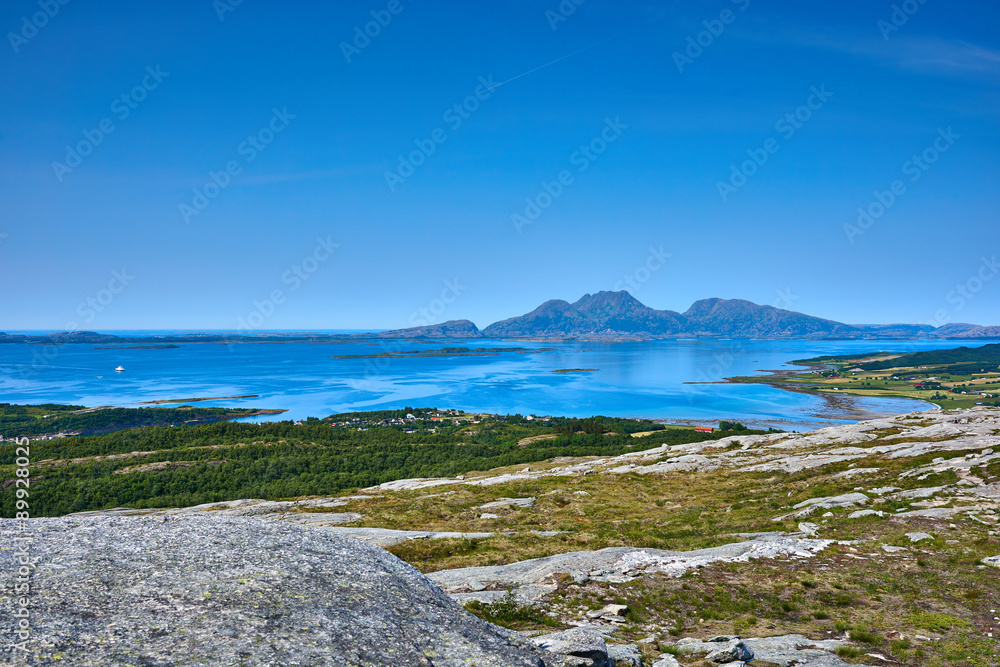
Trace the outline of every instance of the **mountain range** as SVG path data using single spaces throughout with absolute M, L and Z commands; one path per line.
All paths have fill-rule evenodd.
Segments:
M 545 302 L 527 314 L 495 322 L 481 330 L 469 320 L 453 320 L 429 326 L 380 332 L 379 336 L 385 338 L 634 338 L 728 337 L 733 338 L 926 338 L 971 339 L 1000 337 L 1000 327 L 957 323 L 936 327 L 920 324 L 847 324 L 739 299 L 710 298 L 697 301 L 684 312 L 649 308 L 626 291 L 602 291 L 595 294 L 586 294 L 574 303 L 556 299 Z
M 465 319 L 403 329 L 350 335 L 295 331 L 259 333 L 248 330 L 235 333 L 202 332 L 151 336 L 123 336 L 87 331 L 58 332 L 47 334 L 0 333 L 0 343 L 65 344 L 233 343 L 270 341 L 279 342 L 338 340 L 423 338 L 431 339 L 528 338 L 642 339 L 711 337 L 722 338 L 852 339 L 1000 339 L 1000 326 L 984 326 L 953 322 L 939 327 L 923 324 L 847 324 L 739 299 L 710 298 L 696 301 L 684 313 L 648 307 L 626 291 L 602 291 L 585 295 L 573 303 L 558 299 L 546 301 L 529 313 L 493 323 L 481 330 L 472 322 Z

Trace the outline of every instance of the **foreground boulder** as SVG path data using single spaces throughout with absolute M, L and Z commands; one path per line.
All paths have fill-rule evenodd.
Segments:
M 811 640 L 801 635 L 789 635 L 760 638 L 741 638 L 729 636 L 718 636 L 704 641 L 692 638 L 685 638 L 678 641 L 678 648 L 681 653 L 690 655 L 705 654 L 706 660 L 719 664 L 725 664 L 731 660 L 733 664 L 739 665 L 741 661 L 752 659 L 751 665 L 777 665 L 781 667 L 850 667 L 847 663 L 832 652 L 849 643 L 838 640 Z M 671 667 L 667 656 L 662 656 L 665 667 Z M 749 658 L 733 656 L 737 653 L 744 655 L 749 654 Z M 863 664 L 854 667 L 865 667 Z M 652 667 L 660 667 L 656 664 Z
M 611 663 L 608 657 L 608 647 L 602 635 L 582 628 L 574 628 L 567 630 L 548 634 L 537 637 L 532 640 L 535 644 L 551 652 L 577 659 L 570 663 L 584 667 L 611 667 Z
M 78 665 L 176 667 L 191 665 L 355 665 L 395 667 L 420 666 L 546 667 L 563 663 L 510 632 L 481 620 L 464 611 L 417 570 L 379 548 L 313 529 L 236 517 L 67 517 L 31 520 L 25 532 L 14 520 L 0 520 L 0 543 L 10 545 L 14 537 L 32 536 L 31 553 L 36 563 L 31 575 L 29 661 L 36 665 Z M 0 615 L 14 619 L 14 599 L 10 595 L 19 568 L 12 549 L 0 550 Z
M 533 643 L 549 652 L 558 654 L 565 657 L 567 667 L 642 667 L 642 658 L 638 647 L 633 644 L 607 644 L 602 633 L 593 628 L 580 627 L 538 636 L 531 639 Z
M 705 659 L 718 663 L 726 663 L 738 661 L 749 661 L 754 659 L 754 653 L 738 638 L 734 638 L 727 641 L 723 646 L 708 653 Z

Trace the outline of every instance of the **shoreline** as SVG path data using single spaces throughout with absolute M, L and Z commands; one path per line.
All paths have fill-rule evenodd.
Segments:
M 816 412 L 812 416 L 821 419 L 830 419 L 838 422 L 859 421 L 883 418 L 905 413 L 890 411 L 875 411 L 858 406 L 860 399 L 912 401 L 927 406 L 922 412 L 942 409 L 937 404 L 917 398 L 902 396 L 884 396 L 856 393 L 848 389 L 838 390 L 836 393 L 816 390 L 798 386 L 780 379 L 804 374 L 812 371 L 833 368 L 825 364 L 802 364 L 802 370 L 787 369 L 760 370 L 760 381 L 748 381 L 739 376 L 727 377 L 718 382 L 696 383 L 689 384 L 717 384 L 764 385 L 785 391 L 809 395 L 820 398 L 832 413 L 828 414 Z M 846 419 L 836 416 L 841 415 L 850 415 Z

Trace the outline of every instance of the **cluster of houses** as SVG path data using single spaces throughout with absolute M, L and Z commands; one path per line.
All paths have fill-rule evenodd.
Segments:
M 371 418 L 357 417 L 344 421 L 331 422 L 330 426 L 344 428 L 357 428 L 362 431 L 371 427 L 412 426 L 419 422 L 427 421 L 436 422 L 450 422 L 454 424 L 479 424 L 484 415 L 470 415 L 457 410 L 438 410 L 426 415 L 417 416 L 412 413 L 408 413 L 403 417 L 381 418 Z M 303 420 L 293 422 L 297 425 L 305 423 Z M 413 432 L 412 429 L 405 432 Z
M 343 428 L 355 428 L 361 430 L 366 430 L 372 427 L 423 427 L 423 422 L 435 422 L 443 425 L 447 423 L 457 425 L 467 424 L 472 425 L 480 424 L 485 419 L 492 418 L 498 421 L 506 421 L 512 416 L 508 415 L 497 415 L 480 413 L 472 414 L 455 409 L 435 411 L 418 415 L 409 412 L 403 417 L 381 418 L 373 418 L 357 417 L 344 421 L 329 422 L 329 426 Z M 537 421 L 544 424 L 550 424 L 554 417 L 546 416 L 529 415 L 523 418 L 527 421 Z M 307 420 L 294 421 L 294 425 L 303 425 Z M 416 432 L 414 428 L 407 428 L 406 433 Z

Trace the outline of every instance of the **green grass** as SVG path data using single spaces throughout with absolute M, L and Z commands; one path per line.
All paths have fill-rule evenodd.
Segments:
M 971 626 L 970 622 L 964 619 L 945 614 L 935 613 L 919 613 L 907 616 L 907 621 L 911 623 L 914 627 L 935 632 L 945 632 L 953 628 L 967 628 Z

